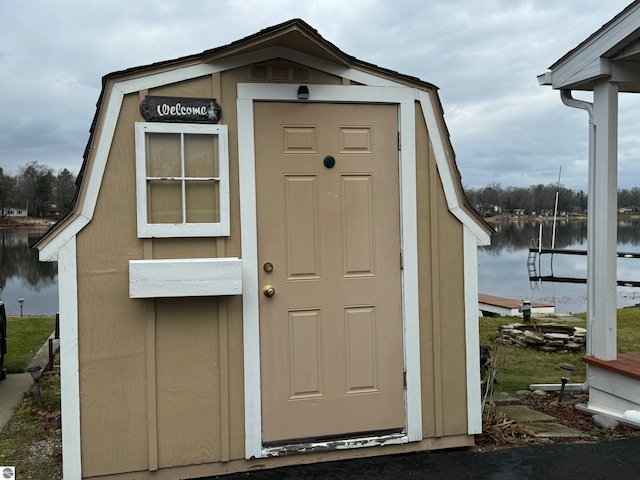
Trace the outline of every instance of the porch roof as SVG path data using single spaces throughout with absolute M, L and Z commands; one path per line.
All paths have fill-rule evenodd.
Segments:
M 640 92 L 640 0 L 636 0 L 594 33 L 551 65 L 546 72 L 538 76 L 539 84 L 544 85 L 549 85 L 556 89 L 593 90 L 594 81 L 603 78 L 608 78 L 619 85 L 619 92 Z

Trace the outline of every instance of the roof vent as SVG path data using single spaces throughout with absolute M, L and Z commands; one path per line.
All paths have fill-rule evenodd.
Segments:
M 250 81 L 263 82 L 285 83 L 289 82 L 296 83 L 308 83 L 310 78 L 310 70 L 305 67 L 279 64 L 271 65 L 261 65 L 253 65 L 250 69 Z
M 268 81 L 268 76 L 269 74 L 267 65 L 254 65 L 251 67 L 250 76 L 251 80 L 258 81 Z

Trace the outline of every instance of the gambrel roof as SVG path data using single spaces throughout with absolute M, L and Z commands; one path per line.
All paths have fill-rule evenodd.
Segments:
M 114 72 L 102 77 L 102 87 L 77 183 L 76 201 L 69 213 L 33 246 L 41 250 L 41 260 L 55 260 L 57 249 L 72 236 L 78 233 L 91 219 L 110 145 L 123 96 L 135 92 L 277 58 L 281 58 L 349 79 L 353 85 L 380 86 L 405 86 L 417 89 L 416 101 L 422 102 L 427 119 L 439 170 L 446 193 L 449 209 L 475 232 L 481 245 L 488 243 L 488 236 L 493 231 L 475 211 L 465 197 L 436 87 L 428 82 L 365 62 L 345 53 L 319 35 L 317 31 L 301 19 L 294 19 L 265 29 L 230 44 L 179 58 Z

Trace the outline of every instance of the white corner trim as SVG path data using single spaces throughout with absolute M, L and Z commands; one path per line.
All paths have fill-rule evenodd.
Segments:
M 253 99 L 237 99 L 238 129 L 239 177 L 241 228 L 241 243 L 243 258 L 243 270 L 242 275 L 245 294 L 242 296 L 243 306 L 244 389 L 245 427 L 245 459 L 262 458 L 261 374 L 260 369 L 259 303 L 258 290 L 257 224 L 256 205 L 254 127 Z
M 464 271 L 465 324 L 466 354 L 466 367 L 468 427 L 468 434 L 480 434 L 482 430 L 482 423 L 480 377 L 479 347 L 480 343 L 479 331 L 477 252 L 477 240 L 475 234 L 466 227 L 463 227 Z
M 407 421 L 407 438 L 411 441 L 422 441 L 422 399 L 421 395 L 419 309 L 417 259 L 417 218 L 415 172 L 415 89 L 404 86 L 389 87 L 314 85 L 310 86 L 312 102 L 389 103 L 398 105 L 400 129 L 403 147 L 400 160 L 401 198 L 401 237 L 405 267 L 402 274 L 403 292 L 403 319 L 405 350 L 405 366 L 407 370 L 406 409 Z M 297 101 L 297 85 L 281 84 L 253 84 L 237 84 L 238 131 L 243 267 L 243 294 L 245 417 L 245 458 L 258 458 L 263 456 L 262 439 L 258 291 L 257 228 L 256 219 L 254 130 L 253 101 Z
M 71 479 L 82 479 L 81 452 L 80 406 L 78 334 L 77 274 L 76 249 L 75 237 L 58 249 L 59 262 L 58 267 L 60 330 L 60 350 L 61 360 L 60 364 L 63 460 L 63 477 Z
M 192 258 L 188 259 L 138 260 L 129 260 L 129 298 L 145 298 L 238 295 L 242 293 L 242 260 L 235 258 Z
M 440 130 L 437 119 L 429 93 L 425 91 L 418 91 L 417 96 L 420 102 L 427 128 L 430 133 L 430 139 L 432 144 L 437 165 L 449 209 L 451 210 L 459 205 L 458 198 L 456 194 L 454 181 L 447 157 L 443 139 L 442 138 L 445 134 Z
M 421 441 L 423 436 L 422 427 L 422 401 L 421 388 L 419 306 L 418 273 L 417 189 L 416 176 L 415 121 L 415 100 L 413 96 L 413 89 L 406 88 L 402 98 L 399 102 L 399 129 L 401 140 L 399 181 L 401 230 L 400 235 L 403 259 L 402 282 L 402 302 L 404 337 L 406 384 L 406 414 L 407 434 L 409 441 Z

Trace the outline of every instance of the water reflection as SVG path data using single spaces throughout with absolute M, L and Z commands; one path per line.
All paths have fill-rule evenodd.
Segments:
M 544 282 L 540 284 L 530 284 L 527 266 L 528 250 L 533 239 L 538 240 L 542 224 L 542 247 L 551 248 L 553 226 L 551 220 L 541 222 L 523 222 L 497 223 L 494 227 L 498 233 L 492 237 L 492 245 L 479 249 L 479 292 L 488 294 L 555 304 L 557 313 L 577 313 L 586 311 L 586 284 L 576 284 Z M 554 255 L 552 260 L 550 255 L 543 255 L 537 271 L 541 275 L 551 275 L 576 278 L 586 278 L 587 263 L 586 256 Z M 559 220 L 556 226 L 555 248 L 585 250 L 587 246 L 587 221 Z M 635 252 L 640 251 L 640 220 L 632 219 L 618 222 L 618 251 Z M 640 281 L 640 259 L 617 259 L 618 280 Z M 617 287 L 617 299 L 619 308 L 640 303 L 640 288 Z
M 4 302 L 7 313 L 13 315 L 20 314 L 19 298 L 25 298 L 23 310 L 24 315 L 53 314 L 58 311 L 57 262 L 39 262 L 37 250 L 29 249 L 29 245 L 42 235 L 42 230 L 0 230 L 0 285 L 3 289 L 0 298 Z

